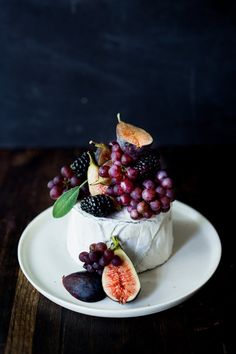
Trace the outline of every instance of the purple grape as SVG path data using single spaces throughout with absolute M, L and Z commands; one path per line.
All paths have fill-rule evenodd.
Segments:
M 116 266 L 120 266 L 122 263 L 122 262 L 121 258 L 117 255 L 115 255 L 111 262 L 112 264 L 112 265 Z
M 53 183 L 56 185 L 61 184 L 63 181 L 63 177 L 61 176 L 55 176 L 53 179 Z
M 112 165 L 109 170 L 109 173 L 110 177 L 115 178 L 122 176 L 122 171 L 120 166 Z
M 121 160 L 122 154 L 121 152 L 117 151 L 113 151 L 111 154 L 111 158 L 112 162 L 119 161 Z
M 118 152 L 122 153 L 122 151 L 118 143 L 116 141 L 112 146 L 112 152 Z
M 170 200 L 172 203 L 175 199 L 175 193 L 173 189 L 167 189 L 166 192 L 166 194 L 165 194 Z
M 118 166 L 122 166 L 122 165 L 121 161 L 118 161 L 118 160 L 114 162 L 114 165 Z
M 97 270 L 102 268 L 99 264 L 98 262 L 94 262 L 92 265 L 93 269 Z
M 107 178 L 105 177 L 109 177 L 109 173 L 108 172 L 110 167 L 106 165 L 105 166 L 101 166 L 99 169 L 98 174 L 99 172 L 99 176 L 103 177 Z
M 130 197 L 137 201 L 142 199 L 142 189 L 139 187 L 137 187 L 134 189 L 133 190 L 130 195 L 132 196 Z
M 170 189 L 173 187 L 173 180 L 171 178 L 167 177 L 167 178 L 162 179 L 161 184 L 163 188 Z
M 144 189 L 142 193 L 142 198 L 147 202 L 149 202 L 155 199 L 156 197 L 156 193 L 155 189 L 151 189 L 151 188 L 149 189 Z
M 139 202 L 133 199 L 132 200 L 131 198 L 130 205 L 133 209 L 136 209 L 138 203 Z
M 114 195 L 114 191 L 112 186 L 108 186 L 108 188 L 106 190 L 106 194 L 110 196 L 113 196 Z
M 140 215 L 136 209 L 132 209 L 130 213 L 130 217 L 135 220 L 139 219 L 140 217 Z
M 166 191 L 162 186 L 158 186 L 156 189 L 156 193 L 157 193 L 159 197 L 165 196 L 166 192 Z
M 119 177 L 113 178 L 112 177 L 111 183 L 114 184 L 121 184 L 119 183 L 123 180 L 123 176 L 122 173 Z
M 162 210 L 163 208 L 166 209 L 170 207 L 170 199 L 167 197 L 165 196 L 161 198 L 160 201 L 162 205 Z
M 113 191 L 115 195 L 119 196 L 123 194 L 124 193 L 122 187 L 118 184 L 117 184 L 113 187 Z
M 109 249 L 105 250 L 103 256 L 106 260 L 111 261 L 113 259 L 114 255 L 114 251 L 108 248 Z
M 150 180 L 146 179 L 148 180 L 146 180 L 141 184 L 147 189 L 155 189 L 156 187 L 156 185 L 154 181 Z
M 96 244 L 96 246 L 95 250 L 100 252 L 104 252 L 107 248 L 107 246 L 104 242 L 100 242 Z
M 88 270 L 86 271 L 93 273 L 91 272 L 95 272 L 95 270 L 92 265 L 93 264 L 87 264 L 86 270 Z
M 150 205 L 151 210 L 155 212 L 155 213 L 159 213 L 161 211 L 162 205 L 160 201 L 158 200 L 153 200 L 155 201 L 151 201 L 149 205 Z
M 121 158 L 121 161 L 122 165 L 126 166 L 130 166 L 128 165 L 132 164 L 133 160 L 131 156 L 125 153 L 124 153 Z
M 127 206 L 127 210 L 130 214 L 131 210 L 133 210 L 133 207 L 130 205 Z
M 101 255 L 101 252 L 95 251 L 93 251 L 89 253 L 89 258 L 91 262 L 97 262 L 99 259 Z
M 170 210 L 170 206 L 168 207 L 164 207 L 166 208 L 162 207 L 162 212 L 164 212 L 164 213 L 169 211 Z
M 126 174 L 128 178 L 132 180 L 136 180 L 138 176 L 138 171 L 135 169 L 131 167 L 128 167 L 126 170 Z
M 97 272 L 98 275 L 102 276 L 103 270 L 104 269 L 98 269 Z
M 156 179 L 159 181 L 160 181 L 165 178 L 167 177 L 167 172 L 164 170 L 159 170 L 156 175 Z
M 125 193 L 126 193 L 130 194 L 134 188 L 134 186 L 132 182 L 132 181 L 127 178 L 126 178 L 122 181 L 121 181 L 120 185 L 122 188 L 124 192 Z
M 99 260 L 99 265 L 103 267 L 104 267 L 109 264 L 109 262 L 103 255 Z
M 130 195 L 126 194 L 122 194 L 120 197 L 120 202 L 121 200 L 122 205 L 126 206 L 129 205 L 129 204 L 131 200 L 131 199 Z
M 142 202 L 139 202 L 137 206 L 137 210 L 139 214 L 143 214 L 145 212 L 149 210 L 149 205 L 144 201 L 140 201 Z
M 70 178 L 73 177 L 74 173 L 72 169 L 68 166 L 64 166 L 60 169 L 62 170 L 60 171 L 62 176 L 66 178 Z
M 117 203 L 122 206 L 122 203 L 119 195 L 118 197 L 117 195 L 116 199 Z
M 153 212 L 151 210 L 147 210 L 147 211 L 143 213 L 143 217 L 147 219 L 151 218 L 153 216 Z
M 61 187 L 57 185 L 53 186 L 49 193 L 51 198 L 54 200 L 58 199 L 61 195 L 62 195 L 63 191 L 62 187 Z
M 79 254 L 79 259 L 81 262 L 85 262 L 86 264 L 86 262 L 88 258 L 87 258 L 89 254 L 88 252 L 84 251 Z
M 77 186 L 81 184 L 81 182 L 78 177 L 74 176 L 70 179 L 70 183 L 71 187 L 73 187 Z
M 96 250 L 96 243 L 92 243 L 91 245 L 90 243 L 89 249 L 91 252 Z
M 53 180 L 50 180 L 47 185 L 47 186 L 50 190 L 54 185 L 54 184 Z

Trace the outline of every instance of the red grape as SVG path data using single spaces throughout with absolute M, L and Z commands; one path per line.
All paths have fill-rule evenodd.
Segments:
M 121 258 L 117 255 L 115 255 L 111 262 L 112 264 L 112 265 L 116 266 L 120 266 L 122 263 L 122 262 Z
M 61 169 L 61 175 L 66 178 L 71 178 L 74 174 L 74 173 L 70 167 L 68 166 L 63 166 Z
M 138 175 L 138 171 L 135 169 L 131 167 L 128 167 L 126 170 L 126 174 L 129 179 L 133 180 L 137 179 Z
M 129 204 L 131 200 L 131 199 L 130 195 L 126 194 L 122 194 L 120 197 L 120 202 L 121 200 L 122 205 L 126 206 L 129 205 Z
M 164 208 L 165 209 L 170 207 L 170 199 L 167 197 L 165 196 L 161 198 L 160 201 L 162 205 L 162 210 Z
M 156 189 L 156 193 L 157 193 L 159 197 L 165 196 L 166 192 L 164 188 L 160 186 L 159 185 Z
M 135 220 L 139 219 L 140 217 L 140 215 L 136 209 L 132 209 L 130 213 L 130 217 Z
M 168 189 L 167 188 L 166 193 L 165 195 L 169 198 L 171 202 L 173 202 L 175 198 L 175 193 L 173 189 Z
M 129 155 L 125 153 L 124 153 L 121 158 L 121 163 L 125 166 L 129 166 L 133 161 L 132 157 Z
M 114 251 L 110 249 L 108 249 L 104 251 L 104 255 L 103 256 L 109 261 L 111 261 L 113 259 L 114 255 Z
M 157 180 L 160 181 L 164 178 L 167 177 L 167 172 L 165 170 L 161 170 L 157 172 L 156 177 Z
M 96 246 L 95 250 L 98 251 L 103 252 L 107 249 L 107 245 L 103 242 L 100 242 L 96 244 Z
M 63 191 L 62 187 L 61 187 L 57 185 L 53 186 L 49 193 L 51 198 L 54 200 L 58 199 L 61 195 L 62 195 Z
M 142 201 L 138 203 L 137 207 L 137 211 L 141 214 L 142 214 L 147 211 L 149 210 L 149 205 L 144 201 Z
M 129 193 L 130 194 L 134 188 L 134 186 L 132 182 L 132 181 L 127 178 L 125 178 L 120 184 L 122 188 L 125 193 Z
M 157 213 L 161 211 L 162 205 L 160 201 L 158 200 L 153 200 L 155 201 L 151 201 L 149 205 L 150 205 L 151 210 L 152 210 Z
M 99 172 L 99 176 L 104 177 L 109 177 L 109 173 L 108 172 L 110 167 L 106 165 L 105 166 L 101 166 L 99 169 L 98 174 Z
M 110 177 L 115 178 L 122 176 L 122 171 L 120 166 L 112 165 L 109 169 L 109 173 Z
M 144 189 L 142 193 L 142 198 L 147 202 L 149 202 L 155 199 L 156 195 L 156 193 L 155 189 L 148 188 L 150 189 Z
M 122 187 L 118 184 L 117 184 L 113 187 L 113 191 L 115 195 L 119 195 L 118 196 L 123 194 L 124 193 Z
M 111 159 L 113 162 L 118 161 L 122 160 L 121 159 L 122 153 L 118 151 L 113 151 L 111 154 Z
M 147 189 L 152 188 L 150 189 L 155 189 L 156 185 L 154 181 L 150 180 L 146 179 L 148 180 L 146 180 L 142 183 L 145 188 Z
M 53 180 L 50 180 L 47 185 L 47 186 L 50 190 L 54 185 L 54 184 Z
M 151 218 L 153 216 L 153 212 L 150 210 L 148 210 L 143 213 L 143 217 L 149 219 L 147 218 Z
M 142 197 L 142 189 L 140 187 L 136 187 L 131 193 L 131 197 L 135 200 L 140 200 Z
M 70 179 L 70 183 L 71 187 L 73 187 L 77 186 L 81 184 L 81 182 L 78 177 L 74 176 Z
M 165 178 L 161 180 L 161 184 L 163 188 L 169 189 L 173 187 L 173 182 L 171 178 L 167 177 L 168 178 Z

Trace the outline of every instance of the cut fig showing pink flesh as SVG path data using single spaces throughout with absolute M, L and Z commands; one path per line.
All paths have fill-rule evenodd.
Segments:
M 102 278 L 102 285 L 105 292 L 109 298 L 122 304 L 133 301 L 137 297 L 139 293 L 141 288 L 139 278 L 135 269 L 130 259 L 121 248 L 117 248 L 114 253 L 120 257 L 122 262 L 120 266 L 115 266 L 111 263 L 104 268 Z

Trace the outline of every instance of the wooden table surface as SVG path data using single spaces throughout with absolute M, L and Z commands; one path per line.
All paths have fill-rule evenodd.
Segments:
M 233 289 L 235 277 L 235 254 L 233 246 L 235 235 L 235 218 L 233 205 L 235 193 L 235 175 L 232 167 L 235 162 L 235 146 L 196 146 L 194 147 L 166 147 L 161 149 L 164 164 L 168 166 L 176 182 L 177 198 L 195 208 L 203 214 L 213 223 L 221 238 L 223 250 L 221 262 L 217 270 L 210 280 L 194 295 L 184 303 L 166 311 L 143 317 L 118 319 L 92 317 L 67 310 L 50 301 L 36 291 L 26 279 L 19 268 L 17 257 L 17 245 L 22 232 L 28 223 L 39 213 L 52 204 L 46 186 L 48 180 L 56 174 L 60 166 L 70 161 L 78 153 L 79 149 L 29 150 L 0 150 L 0 312 L 0 353 L 38 354 L 77 353 L 89 354 L 106 353 L 119 354 L 123 352 L 146 353 L 190 354 L 203 353 L 221 354 L 236 353 L 233 335 L 233 311 L 235 307 L 235 293 Z

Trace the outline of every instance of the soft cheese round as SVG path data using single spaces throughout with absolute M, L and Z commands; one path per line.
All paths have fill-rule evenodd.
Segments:
M 117 235 L 124 250 L 133 262 L 137 272 L 142 272 L 146 270 L 151 269 L 165 262 L 171 256 L 173 245 L 173 239 L 172 226 L 171 211 L 154 216 L 150 219 L 132 220 L 129 214 L 125 208 L 118 212 L 112 214 L 111 216 L 104 218 L 95 217 L 81 210 L 79 203 L 70 212 L 67 231 L 67 247 L 70 255 L 78 264 L 82 264 L 78 257 L 79 253 L 88 250 L 90 244 L 100 242 L 108 242 L 111 236 Z

